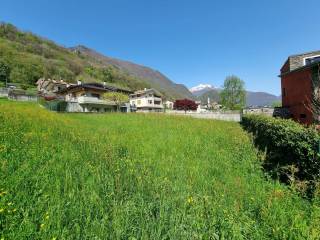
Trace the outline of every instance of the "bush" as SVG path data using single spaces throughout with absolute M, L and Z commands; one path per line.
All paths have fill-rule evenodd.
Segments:
M 67 103 L 64 101 L 56 99 L 58 100 L 45 101 L 44 99 L 41 99 L 41 102 L 40 102 L 43 106 L 52 111 L 63 112 L 65 112 L 67 107 Z
M 179 101 L 179 99 L 174 102 L 174 109 L 177 110 L 182 110 L 186 111 L 193 110 L 197 110 L 197 106 L 198 106 L 195 102 L 195 101 L 187 99 L 180 99 Z
M 245 130 L 253 134 L 255 145 L 261 150 L 266 152 L 265 166 L 267 170 L 271 170 L 284 180 L 289 180 L 293 173 L 295 178 L 295 179 L 308 181 L 319 180 L 320 176 L 320 162 L 318 150 L 320 138 L 318 133 L 314 129 L 305 127 L 291 120 L 287 120 L 258 115 L 245 115 L 242 120 L 242 124 Z

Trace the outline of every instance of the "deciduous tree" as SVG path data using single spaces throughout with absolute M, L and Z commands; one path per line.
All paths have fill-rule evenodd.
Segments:
M 179 110 L 184 110 L 185 112 L 189 110 L 196 110 L 198 105 L 195 102 L 195 101 L 188 99 L 179 99 L 181 100 L 176 100 L 174 103 L 174 109 Z
M 223 105 L 227 108 L 233 110 L 240 109 L 244 107 L 245 107 L 246 99 L 246 94 L 244 81 L 239 78 L 239 77 L 233 75 L 227 77 L 224 82 L 223 89 L 220 94 L 221 100 L 222 105 Z
M 108 92 L 104 94 L 103 95 L 103 99 L 104 99 L 115 102 L 117 106 L 118 111 L 120 107 L 120 104 L 121 106 L 124 102 L 125 103 L 129 101 L 129 97 L 126 95 L 122 93 L 118 92 Z
M 4 61 L 0 61 L 0 81 L 3 82 L 8 82 L 10 77 L 10 70 L 11 70 L 9 65 Z

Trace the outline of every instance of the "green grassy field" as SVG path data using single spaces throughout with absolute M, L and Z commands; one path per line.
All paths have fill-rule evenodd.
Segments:
M 49 112 L 35 104 L 25 103 L 17 103 L 0 100 L 0 239 L 320 239 L 320 204 L 317 197 L 311 201 L 304 200 L 293 190 L 265 177 L 255 150 L 249 138 L 237 123 L 158 115 L 122 114 L 95 115 L 73 114 L 60 114 Z

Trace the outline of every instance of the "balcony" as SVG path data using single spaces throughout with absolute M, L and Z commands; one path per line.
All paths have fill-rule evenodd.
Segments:
M 71 99 L 74 100 L 80 104 L 90 104 L 107 105 L 116 105 L 115 102 L 107 100 L 103 100 L 96 97 L 81 96 L 81 97 Z
M 137 104 L 136 107 L 139 108 L 157 108 L 161 109 L 165 108 L 163 106 L 163 104 L 155 104 L 146 103 L 142 104 Z

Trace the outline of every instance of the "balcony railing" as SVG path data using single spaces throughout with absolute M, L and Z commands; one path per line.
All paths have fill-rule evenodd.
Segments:
M 137 104 L 136 107 L 140 108 L 144 107 L 155 108 L 164 108 L 163 105 L 164 104 L 155 104 L 146 103 L 142 104 Z
M 78 102 L 80 104 L 92 104 L 109 105 L 116 105 L 115 102 L 107 100 L 103 100 L 96 97 L 81 96 L 81 97 L 71 99 L 71 101 L 76 102 Z

